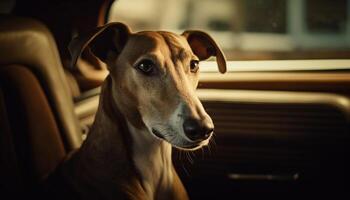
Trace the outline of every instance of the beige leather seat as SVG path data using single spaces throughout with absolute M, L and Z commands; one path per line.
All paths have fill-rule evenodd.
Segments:
M 43 24 L 35 20 L 8 16 L 0 16 L 0 164 L 0 189 L 9 194 L 16 194 L 20 191 L 27 191 L 52 171 L 68 152 L 80 146 L 82 141 L 79 124 L 73 110 L 73 104 L 54 40 L 51 34 Z

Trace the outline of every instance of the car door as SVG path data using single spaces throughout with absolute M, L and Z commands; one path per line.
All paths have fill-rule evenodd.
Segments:
M 349 72 L 349 60 L 316 60 L 310 61 L 301 60 L 297 61 L 258 61 L 229 62 L 229 72 L 224 75 L 217 74 L 210 69 L 215 63 L 205 63 L 208 68 L 207 72 L 202 72 L 200 86 L 198 93 L 206 109 L 213 119 L 215 126 L 215 135 L 213 141 L 204 150 L 195 152 L 175 152 L 174 157 L 177 168 L 190 193 L 194 199 L 234 198 L 243 199 L 258 198 L 263 195 L 269 198 L 321 197 L 327 195 L 334 197 L 347 194 L 347 190 L 349 143 Z

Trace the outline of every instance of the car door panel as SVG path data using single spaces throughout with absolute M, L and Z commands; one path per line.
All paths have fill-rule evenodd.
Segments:
M 256 65 L 254 70 L 234 69 L 223 75 L 210 70 L 201 73 L 198 93 L 206 109 L 213 119 L 215 126 L 215 145 L 207 149 L 189 155 L 191 162 L 183 155 L 179 157 L 179 153 L 174 153 L 174 160 L 181 176 L 193 199 L 211 199 L 221 197 L 233 197 L 224 199 L 247 199 L 260 198 L 263 194 L 270 198 L 282 199 L 291 199 L 309 196 L 313 198 L 328 196 L 332 197 L 346 195 L 346 181 L 349 177 L 348 169 L 349 141 L 349 97 L 350 75 L 348 70 L 344 68 L 328 68 L 329 61 L 313 62 L 326 65 L 323 70 L 301 70 L 285 70 L 282 66 L 287 65 L 292 68 L 299 68 L 293 62 L 303 63 L 303 61 L 277 61 L 282 65 L 274 66 L 274 70 L 266 70 L 263 66 L 260 71 Z M 268 68 L 269 61 L 263 62 L 259 63 Z M 254 62 L 246 62 L 247 66 Z M 209 69 L 215 69 L 213 65 Z

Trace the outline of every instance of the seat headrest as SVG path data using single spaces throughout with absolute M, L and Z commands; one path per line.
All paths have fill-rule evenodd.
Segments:
M 26 18 L 0 15 L 0 65 L 19 64 L 26 66 L 35 73 L 43 87 L 58 120 L 62 134 L 63 132 L 67 144 L 68 150 L 78 148 L 82 141 L 81 136 L 81 132 L 78 121 L 73 108 L 73 100 L 69 93 L 69 88 L 60 59 L 55 41 L 52 35 L 45 25 L 35 20 Z

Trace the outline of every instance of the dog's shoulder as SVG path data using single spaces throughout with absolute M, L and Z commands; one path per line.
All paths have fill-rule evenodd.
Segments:
M 92 182 L 98 181 L 100 180 L 88 180 L 77 178 L 77 174 L 82 173 L 87 174 L 84 172 L 77 172 L 77 165 L 79 158 L 79 151 L 74 151 L 68 155 L 44 181 L 41 185 L 38 195 L 39 199 L 48 199 L 87 200 L 105 199 L 108 200 L 112 199 L 129 200 L 141 200 L 145 199 L 146 195 L 140 183 L 136 177 L 130 174 L 127 179 L 121 178 L 125 180 L 115 180 L 115 184 L 107 183 L 100 183 L 96 184 Z M 97 185 L 103 187 L 94 187 Z M 84 176 L 86 179 L 88 176 Z
M 73 199 L 71 200 L 80 199 L 78 193 L 72 188 L 74 188 L 71 181 L 69 181 L 69 176 L 67 176 L 67 171 L 68 167 L 67 166 L 72 158 L 76 153 L 78 151 L 73 151 L 68 154 L 45 179 L 41 182 L 39 187 L 38 189 L 37 196 L 41 199 Z

